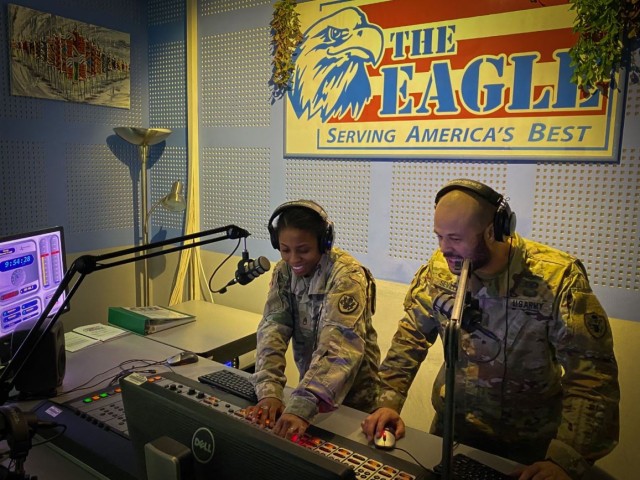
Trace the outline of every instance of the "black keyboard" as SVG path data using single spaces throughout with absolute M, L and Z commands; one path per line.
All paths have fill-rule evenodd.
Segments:
M 476 460 L 463 454 L 457 454 L 453 456 L 452 468 L 454 480 L 514 480 L 514 478 Z M 434 468 L 436 473 L 441 473 L 441 464 Z
M 233 372 L 229 370 L 220 370 L 197 377 L 200 382 L 214 387 L 249 401 L 255 404 L 258 401 L 253 384 L 245 377 Z

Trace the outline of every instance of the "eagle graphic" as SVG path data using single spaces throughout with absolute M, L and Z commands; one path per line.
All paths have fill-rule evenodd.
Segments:
M 371 87 L 365 65 L 370 64 L 376 67 L 381 59 L 383 51 L 383 33 L 380 27 L 370 24 L 366 16 L 360 9 L 349 7 L 338 11 L 317 21 L 304 33 L 302 41 L 296 51 L 296 65 L 289 97 L 292 106 L 299 119 L 306 110 L 309 119 L 319 114 L 323 122 L 333 117 L 342 118 L 348 111 L 356 121 L 359 117 L 363 108 L 371 99 Z

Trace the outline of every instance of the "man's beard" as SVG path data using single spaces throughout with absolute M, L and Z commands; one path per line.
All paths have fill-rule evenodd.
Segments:
M 482 233 L 478 235 L 479 241 L 468 257 L 471 261 L 471 265 L 474 270 L 480 269 L 489 263 L 491 259 L 491 253 Z M 450 269 L 453 274 L 458 275 L 461 273 L 462 265 L 462 261 L 461 261 L 456 263 L 456 268 L 459 264 L 459 268 Z M 461 258 L 463 261 L 465 259 L 452 254 L 444 254 L 445 258 L 449 259 L 452 258 Z

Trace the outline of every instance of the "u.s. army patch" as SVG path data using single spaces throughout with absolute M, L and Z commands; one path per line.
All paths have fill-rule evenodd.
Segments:
M 597 339 L 601 338 L 605 335 L 606 331 L 606 321 L 604 317 L 596 313 L 592 312 L 593 313 L 586 313 L 584 317 L 585 325 L 587 329 L 592 336 Z
M 350 295 L 345 294 L 340 298 L 339 303 L 339 309 L 341 313 L 345 314 L 349 314 L 355 311 L 358 307 L 358 303 L 355 298 Z

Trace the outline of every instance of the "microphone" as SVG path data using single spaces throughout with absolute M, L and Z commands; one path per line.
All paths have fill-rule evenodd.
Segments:
M 236 284 L 245 285 L 249 283 L 270 269 L 270 262 L 266 257 L 261 256 L 254 260 L 244 258 L 238 262 L 238 267 L 235 273 L 235 278 L 228 283 L 226 287 Z
M 463 313 L 461 320 L 461 328 L 468 333 L 472 333 L 478 330 L 491 339 L 498 340 L 496 336 L 491 332 L 485 329 L 481 326 L 482 316 L 482 311 L 479 305 L 479 301 L 471 297 L 469 292 L 466 292 Z M 434 310 L 440 313 L 450 320 L 452 313 L 455 300 L 454 296 L 443 292 L 436 296 L 433 302 L 433 306 Z

